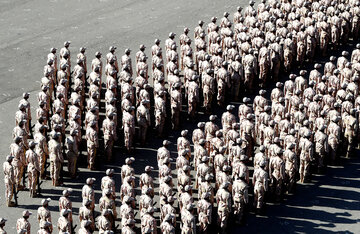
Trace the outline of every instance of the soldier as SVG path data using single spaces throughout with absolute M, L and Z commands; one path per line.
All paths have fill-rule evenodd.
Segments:
M 244 152 L 241 148 L 241 143 L 242 143 L 241 139 L 237 139 L 236 145 L 232 151 L 232 153 L 234 156 L 232 164 L 233 168 L 232 173 L 232 177 L 236 178 L 240 176 L 243 173 L 245 173 L 245 177 L 244 179 L 247 184 L 249 184 L 249 170 L 246 164 L 245 163 L 248 159 L 248 157 L 244 154 L 242 153 Z M 240 151 L 239 149 L 240 147 Z
M 199 22 L 198 20 L 198 26 L 194 28 L 194 37 L 195 39 L 200 37 L 201 32 L 202 33 L 205 33 L 205 30 L 203 29 L 204 21 L 200 20 Z
M 94 170 L 95 169 L 94 164 L 95 164 L 96 152 L 99 145 L 98 138 L 98 134 L 96 130 L 96 121 L 92 121 L 88 126 L 86 129 L 87 151 L 88 153 L 88 160 L 87 158 L 88 163 L 88 167 L 90 170 Z
M 101 181 L 101 190 L 104 192 L 105 189 L 110 189 L 111 193 L 112 191 L 112 196 L 115 201 L 116 196 L 115 189 L 115 182 L 113 178 L 114 170 L 115 169 L 107 169 L 106 172 L 106 176 L 103 177 Z
M 50 60 L 48 57 L 47 62 L 47 63 L 44 67 L 44 76 L 41 80 L 45 82 L 43 84 L 47 83 L 51 86 L 52 90 L 54 89 L 54 85 L 58 83 L 56 79 L 57 78 L 57 74 L 55 71 L 54 65 L 54 61 L 51 57 Z M 64 78 L 67 78 L 66 75 L 65 71 L 64 73 L 61 73 L 61 75 L 64 74 Z M 63 63 L 62 65 L 64 65 Z M 55 57 L 56 59 L 56 56 Z
M 171 113 L 172 127 L 175 131 L 176 130 L 179 128 L 180 122 L 180 115 L 182 107 L 182 96 L 180 91 L 181 87 L 181 84 L 179 83 L 175 83 L 173 86 L 173 88 L 170 94 L 171 98 L 170 103 L 171 101 Z
M 95 54 L 95 58 L 92 60 L 91 65 L 92 71 L 95 71 L 95 68 L 98 67 L 99 67 L 99 71 L 100 79 L 101 81 L 102 71 L 103 66 L 102 64 L 101 57 L 102 53 L 98 51 Z
M 134 211 L 133 209 L 135 206 L 134 198 L 133 197 L 125 196 L 123 199 L 122 204 L 120 208 L 121 220 L 122 226 L 124 226 L 128 219 L 134 219 Z
M 23 104 L 21 105 L 25 106 L 25 111 L 28 117 L 28 118 L 27 125 L 28 123 L 27 129 L 30 130 L 31 130 L 32 127 L 31 122 L 32 119 L 31 114 L 30 102 L 28 100 L 30 96 L 30 94 L 26 92 L 27 93 L 23 93 L 23 99 L 19 101 L 19 104 Z M 28 132 L 32 134 L 30 131 Z
M 49 198 L 46 199 L 42 199 L 41 204 L 42 206 L 38 208 L 37 213 L 37 217 L 40 227 L 43 221 L 44 222 L 48 222 L 50 223 L 49 227 L 48 227 L 51 232 L 53 229 L 51 222 L 52 222 L 51 215 L 51 213 L 49 209 L 49 202 L 52 200 Z
M 176 231 L 174 226 L 173 226 L 171 222 L 174 217 L 174 214 L 167 214 L 164 218 L 160 226 L 161 233 L 166 234 L 175 234 L 175 230 Z
M 91 201 L 90 208 L 93 213 L 95 206 L 95 192 L 93 186 L 93 185 L 96 180 L 95 178 L 87 178 L 86 180 L 86 184 L 83 186 L 82 191 L 82 197 L 83 203 L 85 200 L 89 200 Z
M 135 189 L 134 191 L 135 177 L 133 176 L 126 176 L 122 182 L 123 182 L 120 188 L 120 199 L 122 200 L 124 196 L 129 196 L 134 198 L 135 200 Z
M 202 158 L 203 157 L 208 155 L 208 153 L 205 148 L 205 144 L 206 142 L 204 138 L 200 139 L 199 143 L 194 150 L 194 166 L 196 169 L 198 165 L 199 165 Z
M 65 47 L 61 48 L 59 56 L 61 60 L 64 56 L 65 53 L 66 55 L 66 52 L 69 56 L 68 59 L 70 63 L 70 54 L 69 47 L 71 43 L 71 41 L 66 41 L 64 42 L 64 46 Z
M 310 173 L 310 164 L 313 159 L 314 148 L 313 144 L 310 140 L 311 135 L 312 137 L 311 131 L 307 131 L 302 139 L 299 144 L 300 152 L 300 169 L 299 167 L 300 181 L 302 183 L 304 183 L 305 179 L 307 179 Z
M 233 183 L 232 188 L 232 194 L 234 201 L 234 213 L 236 217 L 236 223 L 241 223 L 243 219 L 243 215 L 244 209 L 246 205 L 248 202 L 248 182 L 246 181 L 247 177 L 246 173 L 242 172 L 243 173 L 238 174 Z
M 194 152 L 197 146 L 198 146 L 199 142 L 201 139 L 205 139 L 204 126 L 205 128 L 205 122 L 199 122 L 197 125 L 198 128 L 193 131 L 192 136 L 192 141 L 194 145 Z
M 87 220 L 83 220 L 80 225 L 81 225 L 81 228 L 80 228 L 78 233 L 81 234 L 91 234 L 93 230 L 94 229 L 90 226 L 93 224 L 91 221 Z
M 294 36 L 290 33 L 289 32 L 285 40 L 284 41 L 284 68 L 286 72 L 289 72 L 293 63 L 293 62 L 295 55 L 296 48 L 296 44 L 294 42 L 293 37 Z
M 214 138 L 216 133 L 219 129 L 218 125 L 215 122 L 215 121 L 217 117 L 216 115 L 211 115 L 209 118 L 210 121 L 205 124 L 205 138 L 207 143 L 206 144 L 206 148 L 208 153 L 211 153 L 210 147 L 210 143 L 213 138 Z
M 133 219 L 129 219 L 125 222 L 125 226 L 123 226 L 121 231 L 123 231 L 120 233 L 125 234 L 135 234 L 136 232 L 134 231 L 135 225 L 135 220 Z
M 201 197 L 201 200 L 198 201 L 197 205 L 198 221 L 199 219 L 200 231 L 202 233 L 207 233 L 209 225 L 211 225 L 212 221 L 212 208 L 213 210 L 212 204 L 210 201 L 210 193 L 206 192 L 207 193 L 203 193 Z
M 224 154 L 225 152 L 225 147 L 221 146 L 219 147 L 215 147 L 214 153 L 213 166 L 215 170 L 215 173 L 217 185 L 220 185 L 221 183 L 220 184 L 218 183 L 220 178 L 218 175 L 225 165 L 228 165 L 228 161 Z M 216 138 L 215 138 L 213 139 L 218 139 Z
M 147 106 L 149 104 L 149 100 L 142 100 L 139 107 L 137 108 L 137 112 L 136 114 L 137 118 L 137 122 L 140 128 L 139 131 L 139 138 L 142 145 L 144 145 L 146 141 L 147 132 L 148 126 L 149 128 L 151 124 L 150 119 L 150 114 L 149 110 Z
M 317 160 L 317 164 L 319 172 L 324 169 L 324 160 L 327 155 L 329 151 L 328 142 L 328 137 L 324 132 L 327 127 L 326 125 L 321 125 L 323 126 L 319 126 L 317 131 L 316 131 L 314 135 L 315 147 L 315 156 Z
M 9 207 L 16 205 L 16 204 L 11 201 L 14 194 L 15 189 L 16 179 L 14 171 L 14 168 L 12 164 L 13 160 L 14 157 L 12 155 L 8 155 L 6 158 L 6 160 L 3 164 L 4 179 L 5 187 L 5 191 L 6 205 Z M 15 202 L 17 201 L 16 197 L 15 199 Z
M 125 181 L 125 178 L 129 176 L 135 176 L 135 171 L 133 167 L 132 168 L 132 164 L 135 160 L 135 158 L 134 157 L 130 157 L 125 159 L 125 163 L 121 168 L 121 177 L 122 181 Z
M 243 57 L 242 59 L 242 63 L 244 67 L 244 80 L 245 90 L 248 90 L 252 92 L 253 88 L 253 84 L 255 79 L 255 77 L 257 74 L 257 62 L 255 56 L 253 55 L 253 51 L 254 50 L 250 49 L 248 54 Z
M 20 123 L 18 122 L 24 121 L 25 123 L 25 129 L 27 134 L 30 135 L 29 127 L 28 122 L 28 116 L 26 112 L 26 106 L 22 104 L 19 104 L 18 108 L 20 109 L 15 113 L 15 125 L 17 125 Z
M 28 184 L 29 189 L 30 193 L 30 197 L 32 197 L 36 196 L 37 190 L 36 192 L 36 188 L 38 181 L 38 177 L 40 172 L 40 168 L 38 159 L 39 157 L 34 151 L 36 143 L 33 141 L 32 140 L 29 144 L 29 150 L 26 151 L 26 160 L 28 176 L 29 183 Z
M 227 111 L 223 113 L 221 120 L 222 124 L 223 134 L 224 137 L 225 135 L 225 140 L 226 142 L 226 137 L 228 132 L 232 127 L 232 125 L 236 122 L 236 118 L 232 111 L 232 110 L 236 107 L 232 105 L 228 105 L 226 109 L 227 109 Z
M 128 152 L 132 151 L 133 149 L 133 140 L 135 133 L 135 118 L 133 114 L 132 114 L 135 108 L 132 106 L 127 106 L 124 112 L 123 111 L 122 123 L 124 131 L 124 136 L 125 146 Z
M 116 205 L 114 199 L 113 201 L 112 192 L 110 189 L 104 189 L 103 194 L 99 201 L 99 206 L 100 212 L 104 211 L 105 210 L 111 210 L 111 216 L 108 218 L 110 222 L 112 227 L 114 227 L 115 221 L 117 217 Z
M 188 85 L 188 113 L 190 120 L 194 120 L 194 118 L 196 114 L 197 104 L 199 101 L 199 86 L 197 82 L 197 81 L 199 77 L 197 75 L 193 75 L 189 80 Z
M 288 193 L 292 193 L 294 190 L 296 183 L 296 173 L 298 168 L 297 157 L 295 151 L 295 143 L 291 143 L 286 145 L 286 150 L 285 150 L 283 155 L 283 159 L 285 163 L 285 176 L 286 176 L 285 180 L 285 184 L 287 188 Z
M 76 178 L 77 163 L 77 159 L 79 155 L 78 145 L 78 141 L 76 138 L 77 134 L 78 136 L 78 131 L 74 129 L 71 129 L 70 132 L 70 136 L 67 137 L 65 141 L 66 153 L 68 161 L 68 170 L 71 177 L 72 178 Z
M 181 179 L 187 176 L 185 175 L 187 174 L 183 173 L 182 174 L 178 176 L 179 181 L 178 184 L 179 202 L 179 207 L 180 211 L 189 204 L 193 204 L 194 202 L 192 195 L 192 186 L 188 183 L 191 183 L 191 179 L 189 178 L 188 180 L 190 181 L 185 185 L 180 183 L 185 179 Z M 189 172 L 190 172 L 190 166 L 184 166 L 183 168 Z M 185 169 L 188 168 L 189 168 L 189 169 Z
M 25 209 L 22 214 L 22 218 L 20 218 L 17 220 L 16 227 L 17 233 L 23 233 L 30 234 L 31 229 L 31 225 L 29 221 L 28 222 L 29 216 L 33 213 Z M 23 229 L 26 232 L 22 232 Z
M 156 128 L 158 133 L 158 137 L 162 137 L 163 135 L 163 130 L 165 123 L 167 115 L 166 106 L 166 95 L 165 97 L 166 91 L 160 91 L 156 97 L 155 98 L 155 128 Z
M 26 159 L 24 149 L 21 143 L 23 138 L 19 137 L 15 137 L 14 141 L 15 142 L 10 145 L 10 155 L 13 156 L 12 167 L 13 165 L 16 181 L 15 179 L 16 185 L 16 189 L 19 190 L 23 189 L 25 186 L 25 181 L 23 181 L 23 185 L 21 185 L 21 178 L 23 178 L 26 164 Z
M 139 201 L 139 205 L 140 217 L 144 217 L 143 216 L 146 212 L 149 207 L 153 207 L 153 198 L 154 194 L 153 188 L 144 186 L 141 190 L 142 190 L 142 194 L 140 197 Z
M 190 142 L 186 137 L 188 133 L 188 130 L 185 130 L 181 131 L 181 138 L 180 136 L 177 140 L 177 150 L 179 154 L 180 154 L 182 150 L 188 150 L 188 151 L 185 156 L 187 160 L 190 160 L 191 156 L 191 151 Z
M 36 119 L 39 121 L 40 118 L 44 119 L 42 120 L 44 124 L 47 124 L 48 120 L 49 110 L 48 111 L 46 104 L 47 106 L 47 103 L 43 101 L 41 101 L 39 102 L 39 106 L 36 110 Z M 34 129 L 35 133 L 36 133 L 36 128 Z
M 159 188 L 160 204 L 161 206 L 165 204 L 165 202 L 168 198 L 169 197 L 173 195 L 173 191 L 172 189 L 173 185 L 172 178 L 171 176 L 165 176 L 167 177 L 163 177 L 161 182 Z
M 39 227 L 40 228 L 37 233 L 38 234 L 48 234 L 52 233 L 52 223 L 50 222 L 45 221 L 41 221 Z
M 64 79 L 64 80 L 69 81 L 67 70 L 68 70 L 68 66 L 65 62 L 65 64 L 61 64 L 60 69 L 57 73 L 57 75 L 56 80 L 54 77 L 54 81 L 51 82 L 57 84 L 60 84 L 60 81 Z M 50 87 L 50 97 L 55 88 L 54 84 L 51 84 Z M 81 74 L 82 70 L 80 70 L 76 73 L 78 74 L 80 78 L 80 72 Z M 68 88 L 68 84 L 66 87 Z M 55 93 L 54 95 L 56 95 Z
M 112 152 L 114 143 L 117 139 L 116 132 L 116 124 L 114 118 L 116 115 L 116 113 L 110 113 L 110 114 L 106 116 L 106 118 L 103 122 L 103 127 L 104 141 L 105 149 L 107 156 L 107 160 L 110 161 L 112 157 Z
M 98 220 L 98 226 L 99 232 L 100 234 L 104 234 L 107 232 L 105 231 L 110 231 L 112 228 L 111 223 L 109 219 L 112 211 L 109 209 L 104 209 L 103 211 L 102 209 L 101 215 Z
M 49 86 L 42 86 L 41 88 L 41 92 L 39 92 L 38 97 L 38 102 L 44 102 L 45 104 L 45 105 L 44 109 L 47 114 L 47 118 L 48 120 L 48 115 L 50 110 L 51 102 L 51 100 L 49 92 Z
M 327 16 L 323 16 L 320 20 L 319 24 L 320 30 L 320 51 L 322 52 L 322 56 L 325 56 L 327 52 L 327 46 L 329 43 L 331 36 L 331 28 Z
M 358 129 L 358 120 L 356 119 L 357 109 L 353 108 L 352 110 L 351 108 L 349 115 L 345 116 L 344 120 L 345 129 L 344 136 L 347 148 L 346 151 L 346 157 L 349 158 L 353 151 L 355 139 L 357 139 Z
M 188 204 L 185 208 L 181 210 L 181 218 L 182 226 L 181 233 L 183 234 L 188 233 L 192 233 L 192 234 L 196 233 L 196 220 L 194 214 L 193 216 L 194 205 L 192 204 Z
M 165 220 L 168 215 L 171 215 L 172 217 L 170 221 L 169 219 L 169 223 L 172 224 L 173 227 L 176 227 L 176 218 L 175 213 L 176 215 L 176 210 L 174 206 L 174 203 L 176 199 L 174 196 L 169 196 L 164 200 L 164 204 L 160 207 L 161 215 L 160 220 Z
M 157 159 L 159 170 L 162 165 L 163 165 L 163 161 L 170 158 L 170 152 L 167 148 L 171 143 L 170 141 L 166 140 L 164 140 L 162 144 L 164 145 L 158 149 L 157 152 Z
M 142 70 L 144 73 L 143 77 L 147 80 L 148 80 L 148 64 L 147 66 L 146 61 L 147 57 L 145 56 L 141 56 L 138 61 L 136 65 L 136 74 L 139 75 Z
M 86 75 L 87 73 L 87 59 L 85 53 L 85 52 L 87 48 L 85 47 L 80 47 L 79 52 L 81 52 L 77 54 L 77 59 L 80 59 L 82 61 L 81 66 L 83 67 L 84 71 L 84 76 L 87 77 Z
M 213 96 L 215 93 L 215 78 L 213 74 L 213 70 L 209 68 L 206 70 L 207 71 L 202 73 L 202 82 L 203 94 L 204 100 L 203 105 L 205 108 L 207 113 L 210 113 L 211 108 L 212 104 L 212 100 Z
M 253 123 L 253 120 L 255 116 L 254 114 L 247 114 L 246 119 L 247 120 L 243 120 L 240 126 L 240 134 L 241 138 L 246 140 L 247 142 L 247 146 L 245 150 L 245 154 L 249 157 L 248 158 L 252 157 L 253 153 L 253 148 L 255 144 L 255 127 Z
M 67 209 L 62 209 L 60 212 L 60 216 L 58 220 L 57 225 L 60 234 L 70 233 L 71 234 L 72 232 L 72 223 L 70 219 L 71 210 Z
M 151 48 L 151 52 L 152 56 L 157 55 L 159 51 L 160 52 L 161 52 L 159 56 L 159 58 L 162 58 L 162 50 L 160 46 L 160 44 L 161 40 L 157 38 L 154 40 L 154 44 Z
M 61 212 L 64 210 L 68 210 L 66 211 L 68 214 L 68 219 L 71 228 L 73 227 L 72 224 L 73 221 L 72 216 L 72 202 L 69 197 L 72 192 L 72 189 L 70 188 L 63 190 L 62 194 L 64 195 L 59 198 L 59 211 Z
M 83 203 L 82 201 L 83 206 L 79 208 L 79 221 L 80 221 L 82 225 L 84 221 L 88 221 L 89 223 L 89 229 L 93 231 L 95 230 L 95 224 L 93 215 L 93 211 L 91 207 L 93 202 L 93 201 L 86 198 L 84 199 L 83 197 Z
M 144 51 L 145 51 L 146 47 L 144 44 L 141 44 L 139 47 L 139 51 L 137 52 L 135 56 L 136 58 L 136 64 L 138 64 L 141 59 L 145 57 L 147 57 Z
M 218 218 L 217 223 L 220 229 L 224 234 L 227 227 L 228 219 L 231 212 L 231 203 L 232 197 L 231 199 L 231 194 L 229 191 L 229 187 L 230 183 L 228 182 L 224 182 L 226 183 L 221 184 L 216 194 L 216 199 L 218 207 L 218 212 L 217 210 Z
M 180 170 L 185 166 L 190 166 L 190 161 L 186 158 L 189 151 L 188 149 L 183 149 L 182 151 L 181 149 L 179 153 L 178 151 L 178 156 L 176 160 L 176 167 L 179 171 Z M 179 176 L 182 174 L 180 173 L 177 175 Z
M 166 39 L 165 44 L 166 53 L 167 52 L 171 49 L 172 45 L 176 45 L 176 41 L 175 43 L 174 39 L 176 35 L 175 33 L 171 32 L 169 33 L 169 37 L 170 38 Z
M 259 150 L 259 152 L 255 154 L 254 159 L 253 157 L 253 161 L 254 169 L 256 169 L 261 161 L 261 160 L 265 160 L 266 161 L 267 159 L 265 153 L 265 147 L 264 145 L 260 145 Z
M 28 141 L 28 135 L 25 129 L 25 127 L 26 121 L 20 121 L 17 126 L 14 127 L 13 132 L 13 139 L 17 138 L 15 137 L 20 137 L 22 142 L 22 145 L 24 149 L 25 150 L 29 148 Z
M 150 174 L 151 174 L 151 172 L 154 168 L 150 166 L 146 166 L 145 168 L 145 172 L 140 175 L 140 179 L 139 183 L 141 190 L 144 186 L 145 187 L 149 188 L 154 189 L 154 186 L 153 179 Z
M 229 80 L 230 80 L 229 76 L 229 72 L 227 70 L 228 64 L 225 60 L 223 63 L 222 61 L 221 68 L 214 74 L 216 74 L 217 86 L 218 89 L 217 100 L 219 106 L 223 106 L 225 101 L 225 98 L 226 90 L 230 88 L 230 84 Z
M 52 47 L 50 50 L 50 52 L 47 56 L 47 60 L 52 60 L 53 62 L 52 66 L 54 70 L 54 78 L 57 72 L 57 66 L 58 68 L 57 64 L 58 66 L 57 61 L 57 56 L 56 54 L 57 48 Z
M 52 132 L 50 135 L 51 139 L 48 144 L 49 148 L 50 168 L 50 175 L 52 180 L 52 184 L 53 186 L 57 186 L 61 183 L 59 183 L 60 173 L 64 159 L 62 153 L 61 145 L 59 141 L 60 135 L 56 132 Z
M 83 61 L 81 59 L 77 59 L 76 61 L 76 65 L 74 67 L 73 73 L 74 77 L 80 78 L 85 84 L 86 81 L 86 77 L 85 70 L 83 66 Z
M 274 156 L 270 158 L 269 167 L 269 173 L 271 176 L 271 182 L 276 198 L 274 198 L 278 201 L 280 201 L 282 193 L 282 188 L 285 177 L 285 164 L 281 157 L 283 153 L 283 149 L 279 149 Z
M 241 88 L 241 82 L 243 81 L 244 73 L 240 55 L 236 54 L 238 55 L 235 55 L 233 60 L 229 62 L 230 77 L 231 91 L 232 97 L 234 100 L 238 100 L 239 98 L 239 93 Z M 236 43 L 235 42 L 234 45 L 234 49 L 236 45 Z
M 160 166 L 159 171 L 159 179 L 161 180 L 167 177 L 167 176 L 171 176 L 172 175 L 172 171 L 170 166 L 170 162 L 173 160 L 170 158 L 165 158 L 163 161 L 162 159 L 163 165 Z
M 144 233 L 149 233 L 156 234 L 157 232 L 157 227 L 156 220 L 153 215 L 154 215 L 155 210 L 154 207 L 149 207 L 144 215 L 141 219 L 141 232 Z
M 266 160 L 261 160 L 258 165 L 259 167 L 255 169 L 254 174 L 252 180 L 253 185 L 254 183 L 254 205 L 258 210 L 262 209 L 264 202 L 264 197 L 265 193 L 268 189 L 268 173 L 264 170 L 266 166 Z
M 113 67 L 114 66 L 116 71 L 119 72 L 118 64 L 116 54 L 115 56 L 115 52 L 117 48 L 118 47 L 112 46 L 109 47 L 109 52 L 106 56 L 106 60 L 107 64 L 110 64 L 111 61 L 115 62 L 113 63 Z
M 132 67 L 132 63 L 130 55 L 131 51 L 132 50 L 128 48 L 126 49 L 125 49 L 124 53 L 125 53 L 121 58 L 121 65 L 124 70 L 125 65 L 127 65 L 127 67 L 129 70 L 130 76 L 134 75 L 133 74 Z

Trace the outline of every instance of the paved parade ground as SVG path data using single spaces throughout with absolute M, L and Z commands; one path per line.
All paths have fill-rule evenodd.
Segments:
M 239 4 L 244 6 L 248 1 L 179 0 L 175 1 L 163 0 L 76 0 L 72 1 L 68 0 L 0 0 L 0 82 L 0 152 L 1 164 L 9 153 L 9 146 L 12 142 L 12 131 L 15 125 L 14 117 L 23 92 L 29 92 L 33 113 L 37 105 L 36 96 L 40 89 L 40 80 L 43 75 L 43 68 L 46 63 L 46 57 L 51 47 L 61 48 L 66 40 L 71 40 L 72 65 L 80 47 L 85 46 L 88 63 L 94 58 L 95 51 L 101 51 L 104 56 L 111 44 L 117 46 L 117 55 L 119 59 L 125 48 L 132 48 L 132 59 L 140 44 L 146 44 L 148 55 L 155 38 L 160 38 L 162 47 L 170 30 L 180 35 L 185 26 L 189 27 L 193 38 L 193 30 L 199 20 L 204 20 L 207 25 L 213 15 L 221 17 L 224 11 L 229 11 L 231 15 Z M 310 184 L 298 185 L 296 195 L 286 196 L 281 204 L 268 203 L 265 214 L 257 215 L 251 209 L 247 212 L 245 226 L 232 228 L 232 233 L 329 233 L 360 233 L 360 166 L 359 151 L 353 159 L 341 159 L 339 165 L 329 167 L 325 175 L 314 175 Z M 53 198 L 50 204 L 54 228 L 59 217 L 58 200 L 64 188 L 71 187 L 74 191 L 71 197 L 73 202 L 74 224 L 80 226 L 77 215 L 81 202 L 81 189 L 87 177 L 95 177 L 96 205 L 101 195 L 100 182 L 106 168 L 115 168 L 116 188 L 120 189 L 120 168 L 127 156 L 121 148 L 115 146 L 115 161 L 110 164 L 101 163 L 96 171 L 89 171 L 83 162 L 80 167 L 80 177 L 72 181 L 66 175 L 63 187 L 52 187 L 49 180 L 42 184 L 42 197 L 30 199 L 28 191 L 21 191 L 18 196 L 19 206 L 15 208 L 5 207 L 3 173 L 0 173 L 0 216 L 8 219 L 5 229 L 10 233 L 15 233 L 16 222 L 24 209 L 28 209 L 34 213 L 30 218 L 33 234 L 38 230 L 38 223 L 36 219 L 36 211 L 43 197 Z M 150 138 L 145 148 L 137 148 L 134 156 L 137 160 L 134 164 L 137 176 L 142 173 L 147 164 L 155 167 L 154 174 L 157 178 L 156 150 L 161 146 L 162 139 Z M 167 138 L 174 143 L 179 135 L 178 131 L 170 131 Z M 190 134 L 196 126 L 195 122 L 186 122 L 182 127 L 188 129 Z M 176 146 L 172 144 L 172 158 L 176 155 Z M 207 120 L 208 116 L 200 115 L 197 120 Z M 215 110 L 218 115 L 223 111 Z M 119 198 L 116 207 L 120 207 Z M 140 222 L 138 213 L 136 222 Z M 135 191 L 140 194 L 139 187 Z

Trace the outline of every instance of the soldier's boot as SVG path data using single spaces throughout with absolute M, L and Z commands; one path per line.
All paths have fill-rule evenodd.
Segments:
M 16 207 L 16 203 L 14 202 L 9 200 L 8 202 L 7 200 L 7 206 L 10 207 Z
M 17 187 L 17 191 L 21 191 L 25 189 L 25 187 L 24 186 L 19 184 Z

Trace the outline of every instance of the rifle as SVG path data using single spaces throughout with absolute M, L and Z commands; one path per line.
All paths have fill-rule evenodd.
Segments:
M 26 187 L 26 177 L 27 167 L 24 167 L 23 178 L 22 177 L 24 187 Z
M 63 178 L 64 172 L 63 167 L 63 163 L 61 163 L 60 174 L 60 179 L 63 184 Z
M 74 233 L 75 233 L 75 228 L 76 230 L 77 225 L 73 226 L 71 223 L 71 232 Z
M 43 182 L 44 181 L 40 181 L 40 172 L 38 172 L 37 175 L 37 183 L 38 181 L 37 186 L 38 194 L 42 193 L 41 192 L 41 187 L 40 186 Z
M 16 188 L 17 185 L 16 184 L 13 186 L 13 190 L 15 203 L 16 207 L 18 204 L 18 199 L 17 201 L 18 196 L 17 198 L 18 190 Z

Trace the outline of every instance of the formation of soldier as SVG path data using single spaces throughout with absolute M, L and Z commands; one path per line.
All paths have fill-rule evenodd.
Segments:
M 44 70 L 36 113 L 36 122 L 33 127 L 28 93 L 24 93 L 15 116 L 15 125 L 10 152 L 4 166 L 7 206 L 17 205 L 17 192 L 27 187 L 32 198 L 40 193 L 40 181 L 47 179 L 48 166 L 53 186 L 62 185 L 64 159 L 68 161 L 68 171 L 71 178 L 77 178 L 78 159 L 81 155 L 82 139 L 86 140 L 87 162 L 89 170 L 94 170 L 100 149 L 108 161 L 112 160 L 114 146 L 122 137 L 125 150 L 133 154 L 135 143 L 146 144 L 148 133 L 154 126 L 157 136 L 164 137 L 168 118 L 174 130 L 180 129 L 184 105 L 190 120 L 194 120 L 201 107 L 209 114 L 215 106 L 226 107 L 219 126 L 216 115 L 211 115 L 208 122 L 200 122 L 192 134 L 193 147 L 191 149 L 188 130 L 183 130 L 177 141 L 177 190 L 173 183 L 169 143 L 166 139 L 157 153 L 159 174 L 160 226 L 156 224 L 152 167 L 148 166 L 140 177 L 141 196 L 137 207 L 141 213 L 141 233 L 155 233 L 159 227 L 163 233 L 175 233 L 176 219 L 180 219 L 182 233 L 207 232 L 209 225 L 216 224 L 222 231 L 226 230 L 229 218 L 241 223 L 250 187 L 254 188 L 254 207 L 261 210 L 265 202 L 265 193 L 271 193 L 276 201 L 286 192 L 294 192 L 298 178 L 301 183 L 311 178 L 312 167 L 323 173 L 327 163 L 335 163 L 341 153 L 349 157 L 358 143 L 359 104 L 360 43 L 351 54 L 345 50 L 338 59 L 332 55 L 325 65 L 315 64 L 312 71 L 301 70 L 299 75 L 291 74 L 285 83 L 278 82 L 280 70 L 289 73 L 296 66 L 301 68 L 304 61 L 313 61 L 316 52 L 326 55 L 329 51 L 347 43 L 351 37 L 356 41 L 359 34 L 360 1 L 335 2 L 317 1 L 278 2 L 273 0 L 268 2 L 262 1 L 255 9 L 253 0 L 244 10 L 239 6 L 231 22 L 227 11 L 218 24 L 215 16 L 205 29 L 203 20 L 194 30 L 194 51 L 187 27 L 180 36 L 180 50 L 178 54 L 175 32 L 165 42 L 164 57 L 159 38 L 151 48 L 151 73 L 149 68 L 145 45 L 141 45 L 135 56 L 135 71 L 133 69 L 130 49 L 126 49 L 118 64 L 115 47 L 111 46 L 104 62 L 100 52 L 96 52 L 88 73 L 86 48 L 82 47 L 76 57 L 76 65 L 71 69 L 69 41 L 65 42 L 57 57 L 56 48 L 51 48 Z M 135 223 L 135 176 L 132 164 L 136 159 L 129 157 L 121 169 L 120 208 L 119 217 L 115 201 L 117 197 L 113 170 L 109 169 L 101 182 L 102 195 L 99 204 L 101 214 L 97 222 L 99 233 L 108 233 L 115 228 L 115 219 L 121 218 L 122 232 L 133 233 Z M 80 209 L 81 233 L 90 233 L 95 230 L 93 178 L 88 178 L 82 192 L 83 205 Z M 73 232 L 72 217 L 71 190 L 66 189 L 59 201 L 60 216 L 57 227 L 61 233 Z M 253 93 L 257 87 L 264 87 L 271 82 L 277 85 L 270 93 L 270 99 L 263 88 L 253 101 L 245 96 L 235 115 L 235 106 L 225 103 L 239 100 L 243 91 Z M 46 208 L 50 200 L 45 199 L 42 204 L 39 233 L 52 233 L 51 213 Z M 25 211 L 17 226 L 18 233 L 29 229 L 28 218 L 31 212 Z M 105 120 L 100 119 L 100 101 L 105 98 Z M 198 200 L 196 204 L 192 193 L 193 188 L 198 188 Z M 252 160 L 254 168 L 251 182 L 248 166 Z M 191 169 L 195 169 L 195 184 L 192 183 Z M 99 146 L 99 135 L 104 137 L 104 146 Z M 0 219 L 1 225 L 5 224 L 6 219 Z M 101 92 L 105 86 L 104 98 Z

